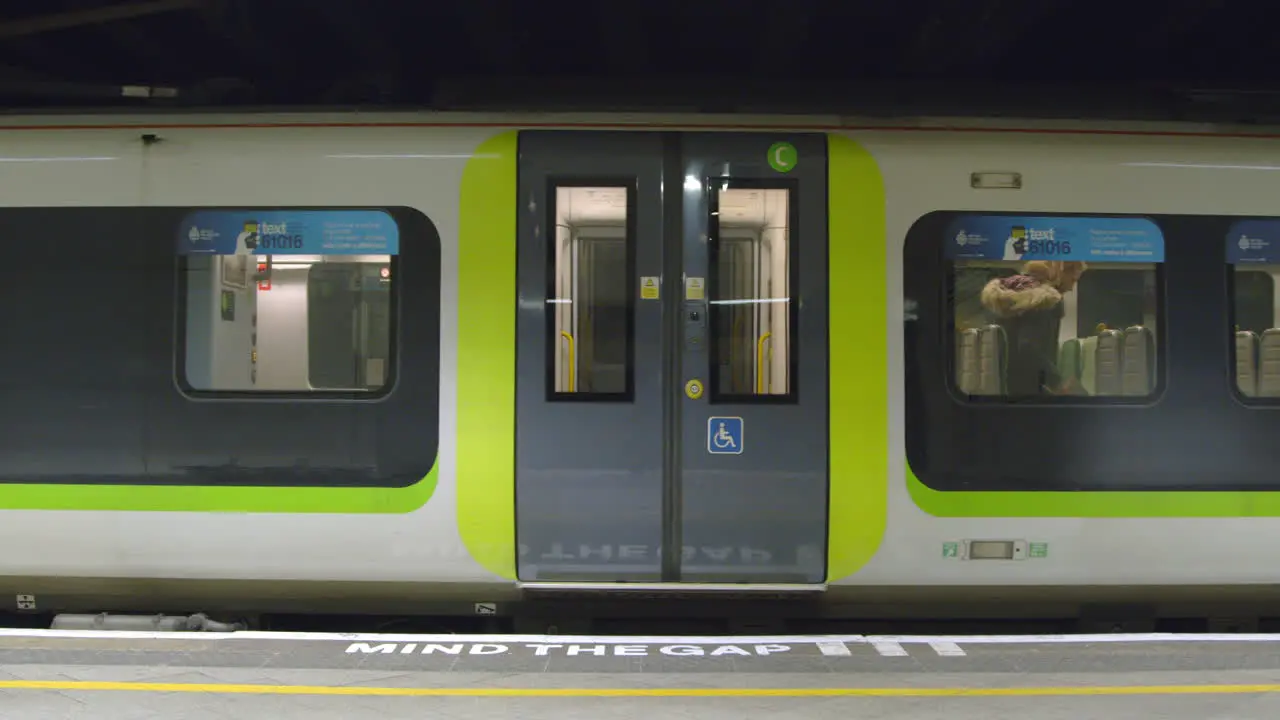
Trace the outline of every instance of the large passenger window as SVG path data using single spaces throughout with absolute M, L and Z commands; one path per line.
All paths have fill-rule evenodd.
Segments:
M 1143 218 L 968 215 L 954 219 L 947 232 L 946 253 L 951 263 L 954 388 L 972 401 L 991 401 L 1110 398 L 1151 398 L 1158 388 L 1159 310 L 1157 271 L 1163 259 L 1163 239 L 1158 227 Z
M 793 185 L 712 178 L 709 210 L 711 215 L 710 272 L 708 295 L 712 345 L 711 387 L 713 400 L 793 400 L 796 386 L 795 370 L 797 360 L 794 333 L 797 312 L 791 291 L 795 285 L 796 269 L 794 241 L 797 216 Z
M 1229 230 L 1227 240 L 1227 258 L 1231 267 L 1233 347 L 1236 388 L 1241 396 L 1251 401 L 1275 402 L 1280 396 L 1280 328 L 1276 327 L 1275 275 L 1280 272 L 1280 220 L 1248 220 L 1238 222 Z
M 547 308 L 548 387 L 550 399 L 630 399 L 633 386 L 633 303 L 635 194 L 630 182 L 564 183 L 552 183 L 549 211 L 555 234 L 549 233 Z
M 358 210 L 310 211 L 233 211 L 211 210 L 193 213 L 183 221 L 178 241 L 185 298 L 185 385 L 193 391 L 273 393 L 331 393 L 377 395 L 390 386 L 393 358 L 393 260 L 398 251 L 398 228 L 390 215 L 380 211 Z

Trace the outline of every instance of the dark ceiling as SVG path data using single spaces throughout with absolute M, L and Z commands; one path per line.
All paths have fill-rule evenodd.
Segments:
M 800 111 L 876 114 L 956 113 L 981 115 L 1162 117 L 1273 122 L 1280 114 L 1280 48 L 1269 3 L 1192 0 L 1134 3 L 1112 0 L 655 0 L 630 3 L 499 0 L 45 0 L 0 18 L 0 108 L 372 106 L 509 109 L 617 109 L 642 107 L 699 111 Z

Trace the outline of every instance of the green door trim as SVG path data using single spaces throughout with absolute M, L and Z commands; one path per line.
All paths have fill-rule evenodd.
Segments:
M 866 150 L 844 135 L 830 134 L 829 143 L 830 412 L 829 431 L 830 450 L 828 582 L 854 573 L 874 556 L 882 540 L 887 521 L 888 455 L 888 327 L 884 184 L 877 163 Z M 515 302 L 518 131 L 512 130 L 491 137 L 478 146 L 463 172 L 459 225 L 457 506 L 460 537 L 476 562 L 499 577 L 515 580 L 516 541 L 514 516 Z

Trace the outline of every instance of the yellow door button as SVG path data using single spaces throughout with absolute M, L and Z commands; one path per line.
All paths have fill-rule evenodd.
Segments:
M 685 391 L 688 398 L 695 400 L 701 398 L 703 391 L 703 386 L 700 380 L 693 379 L 686 382 Z

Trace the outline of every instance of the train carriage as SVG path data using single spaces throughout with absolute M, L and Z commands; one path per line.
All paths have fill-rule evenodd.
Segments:
M 1269 556 L 1280 529 L 1270 433 L 1280 427 L 1280 345 L 1274 277 L 1280 264 L 1280 147 L 1271 135 L 1189 127 L 980 121 L 872 125 L 834 118 L 524 117 L 398 114 L 5 118 L 0 125 L 0 230 L 7 241 L 0 363 L 0 606 L 47 611 L 147 610 L 398 611 L 506 600 L 544 592 L 767 593 L 900 611 L 918 604 L 934 615 L 999 595 L 1021 609 L 1122 600 L 1159 606 L 1240 596 L 1264 604 L 1275 598 Z M 1066 262 L 1085 268 L 1075 284 L 1050 293 L 1053 382 L 1019 383 L 1027 355 L 983 290 L 1015 285 L 1031 266 Z

